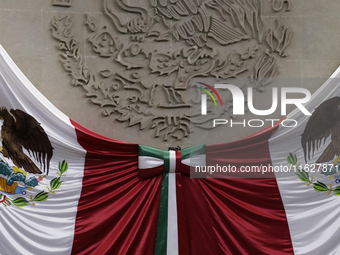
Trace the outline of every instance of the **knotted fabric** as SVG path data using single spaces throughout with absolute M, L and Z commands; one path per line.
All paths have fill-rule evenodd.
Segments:
M 183 206 L 183 195 L 177 187 L 182 174 L 190 177 L 190 167 L 201 166 L 205 166 L 206 164 L 205 145 L 199 145 L 187 148 L 180 151 L 165 151 L 150 147 L 139 145 L 138 154 L 139 176 L 141 180 L 162 175 L 162 180 L 160 200 L 155 248 L 155 255 L 179 255 L 179 239 L 180 237 L 182 242 L 189 241 L 185 230 L 180 235 L 178 229 L 179 218 L 178 211 L 185 211 L 178 208 Z M 182 220 L 186 216 L 181 215 Z

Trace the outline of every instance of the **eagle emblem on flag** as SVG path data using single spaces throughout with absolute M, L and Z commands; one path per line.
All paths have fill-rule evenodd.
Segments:
M 25 195 L 39 185 L 43 180 L 49 174 L 50 162 L 53 155 L 53 148 L 47 134 L 41 125 L 34 117 L 19 109 L 12 109 L 8 110 L 3 107 L 0 110 L 1 140 L 0 141 L 0 204 L 7 206 L 12 204 L 18 206 L 26 206 L 30 203 L 39 202 L 45 201 L 48 197 L 49 193 L 59 188 L 62 182 L 60 179 L 67 170 L 68 167 L 65 161 L 59 165 L 59 177 L 53 179 L 47 187 L 49 192 L 43 191 L 35 195 L 31 195 L 30 200 L 19 195 Z M 10 199 L 9 196 L 16 196 L 14 200 Z
M 312 153 L 319 148 L 321 144 L 325 142 L 328 137 L 331 136 L 331 141 L 320 157 L 317 159 L 316 163 L 323 163 L 328 162 L 334 159 L 335 157 L 340 155 L 340 127 L 339 123 L 340 119 L 339 109 L 340 105 L 340 97 L 335 97 L 321 103 L 315 110 L 309 120 L 302 135 L 301 142 L 303 149 L 306 161 L 310 159 L 311 153 Z M 339 157 L 336 161 L 339 161 Z
M 318 192 L 328 192 L 328 195 L 332 194 L 340 195 L 340 186 L 336 186 L 340 181 L 340 127 L 339 123 L 340 119 L 339 111 L 340 105 L 340 97 L 334 97 L 321 103 L 314 111 L 307 123 L 303 133 L 301 136 L 301 143 L 306 164 L 299 164 L 297 156 L 290 153 L 287 158 L 287 161 L 296 171 L 298 178 L 309 186 L 313 186 L 314 190 Z M 317 159 L 315 163 L 307 163 L 314 155 L 315 151 L 319 150 L 322 145 L 324 145 L 330 136 L 330 141 L 319 157 Z

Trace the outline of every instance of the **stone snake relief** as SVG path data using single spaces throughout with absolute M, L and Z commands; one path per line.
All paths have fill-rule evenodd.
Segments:
M 84 56 L 72 31 L 73 27 L 72 14 L 57 15 L 53 18 L 51 29 L 53 38 L 59 42 L 58 48 L 61 52 L 61 61 L 65 70 L 71 75 L 73 86 L 82 86 L 88 98 L 95 104 L 101 107 L 105 116 L 112 116 L 118 121 L 127 122 L 128 126 L 139 125 L 141 130 L 153 129 L 156 137 L 164 140 L 188 138 L 191 131 L 190 125 L 207 129 L 213 128 L 210 121 L 218 116 L 231 116 L 232 99 L 229 93 L 222 90 L 223 108 L 209 108 L 210 115 L 200 116 L 200 86 L 193 81 L 203 78 L 233 81 L 240 78 L 247 80 L 247 84 L 241 84 L 242 88 L 252 86 L 255 91 L 261 92 L 273 81 L 279 72 L 279 59 L 288 56 L 287 51 L 293 35 L 292 29 L 280 23 L 279 19 L 272 19 L 266 25 L 262 18 L 263 0 L 152 0 L 146 1 L 102 0 L 103 15 L 99 17 L 84 16 L 87 43 L 96 57 L 85 65 Z M 283 8 L 288 1 L 281 2 L 272 0 L 273 8 Z M 276 25 L 275 29 L 266 28 L 272 24 Z

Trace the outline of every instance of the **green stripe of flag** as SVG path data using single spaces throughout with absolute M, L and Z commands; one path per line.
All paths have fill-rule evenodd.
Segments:
M 168 151 L 163 151 L 164 167 L 164 173 L 169 173 L 170 167 L 170 152 Z
M 166 255 L 167 253 L 167 238 L 168 216 L 168 180 L 169 174 L 167 173 L 163 173 L 162 179 L 162 183 L 160 201 L 159 209 L 157 226 L 156 239 L 155 246 L 154 255 Z
M 154 157 L 159 159 L 163 159 L 163 151 L 159 149 L 151 147 L 140 145 L 138 145 L 138 156 L 143 156 Z
M 198 145 L 186 148 L 181 151 L 181 160 L 184 160 L 191 157 L 199 155 L 206 155 L 205 144 L 201 144 L 199 145 Z

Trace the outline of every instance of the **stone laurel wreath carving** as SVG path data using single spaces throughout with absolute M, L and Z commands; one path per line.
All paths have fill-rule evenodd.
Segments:
M 141 129 L 155 129 L 155 137 L 159 137 L 166 141 L 171 138 L 179 140 L 189 135 L 191 125 L 207 129 L 212 128 L 211 120 L 223 116 L 231 117 L 232 105 L 232 96 L 226 91 L 222 91 L 223 106 L 215 107 L 208 101 L 208 115 L 200 116 L 200 85 L 192 82 L 192 78 L 209 77 L 215 79 L 232 79 L 246 78 L 249 83 L 238 85 L 242 87 L 252 86 L 255 91 L 261 91 L 274 80 L 279 71 L 278 59 L 287 56 L 286 50 L 292 38 L 293 33 L 291 28 L 281 25 L 279 20 L 271 20 L 265 24 L 262 17 L 263 0 L 213 0 L 209 1 L 195 0 L 150 0 L 144 4 L 152 6 L 149 8 L 129 5 L 122 0 L 103 0 L 104 17 L 96 18 L 85 15 L 84 22 L 87 29 L 88 44 L 97 58 L 88 58 L 86 65 L 78 43 L 72 32 L 72 14 L 53 17 L 51 29 L 53 38 L 59 41 L 58 47 L 61 52 L 61 60 L 65 70 L 71 75 L 73 86 L 82 86 L 93 103 L 101 107 L 105 116 L 113 115 L 118 121 L 127 122 L 129 126 L 139 125 Z M 290 2 L 273 0 L 273 11 L 290 10 Z M 101 61 L 102 65 L 97 65 L 97 61 Z M 97 66 L 106 66 L 102 70 Z M 142 5 L 141 0 L 137 5 Z

